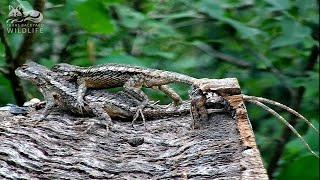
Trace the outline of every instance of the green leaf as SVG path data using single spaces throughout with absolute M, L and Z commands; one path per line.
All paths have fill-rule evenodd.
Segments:
M 41 58 L 39 61 L 39 63 L 49 68 L 53 67 L 55 65 L 54 61 L 50 60 L 51 59 Z
M 17 1 L 24 11 L 29 11 L 33 10 L 33 8 L 31 4 L 27 1 L 17 0 Z
M 180 60 L 172 64 L 171 68 L 170 66 L 170 71 L 171 69 L 175 71 L 179 70 L 183 69 L 181 70 L 188 69 L 193 69 L 193 68 L 198 66 L 199 64 L 198 58 L 191 58 L 187 59 L 185 58 L 182 60 Z
M 102 3 L 106 6 L 114 5 L 118 4 L 123 3 L 123 0 L 102 0 Z
M 287 166 L 283 168 L 279 175 L 276 179 L 283 180 L 303 179 L 306 180 L 315 180 L 319 179 L 319 159 L 311 155 L 307 155 L 309 156 L 304 156 L 296 159 L 290 162 Z
M 173 59 L 175 57 L 175 53 L 174 53 L 167 51 L 161 50 L 159 46 L 156 44 L 147 44 L 142 47 L 142 51 L 145 55 L 152 56 L 157 56 L 168 59 Z
M 78 58 L 74 59 L 69 63 L 72 64 L 80 66 L 84 66 L 83 67 L 92 65 L 92 63 L 90 63 L 90 61 L 86 58 Z
M 167 20 L 171 20 L 183 18 L 191 18 L 197 16 L 197 13 L 193 11 L 183 11 L 185 12 L 173 13 L 165 16 L 166 21 Z
M 267 3 L 273 6 L 273 10 L 285 10 L 290 8 L 291 6 L 289 0 L 265 0 Z
M 96 64 L 100 64 L 113 63 L 124 64 L 128 64 L 142 66 L 146 66 L 146 64 L 141 61 L 142 60 L 136 58 L 132 56 L 117 54 L 113 55 L 110 55 L 104 58 L 97 60 Z
M 232 9 L 237 8 L 241 8 L 241 7 L 254 5 L 255 1 L 253 0 L 246 0 L 242 1 L 236 0 L 229 0 L 225 1 L 219 1 L 220 6 L 224 8 Z
M 200 3 L 200 10 L 205 13 L 209 15 L 211 17 L 217 19 L 230 25 L 235 28 L 242 38 L 249 38 L 258 35 L 260 32 L 260 30 L 253 28 L 248 26 L 243 23 L 233 19 L 227 16 L 223 9 L 221 4 L 217 2 L 210 0 L 202 0 Z
M 307 22 L 315 24 L 319 24 L 319 16 L 318 9 L 319 11 L 318 1 L 312 0 L 303 0 L 305 1 L 300 0 L 296 0 L 295 3 L 296 8 L 298 8 L 298 11 L 299 13 L 297 17 L 300 19 L 302 19 Z
M 121 21 L 121 23 L 124 27 L 131 28 L 136 28 L 140 26 L 142 22 L 146 19 L 144 15 L 142 13 L 138 12 L 135 11 L 127 7 L 123 6 L 117 6 L 118 8 L 116 9 L 118 9 Z
M 200 3 L 200 11 L 201 11 L 209 15 L 214 18 L 222 20 L 224 16 L 224 10 L 220 5 L 219 3 L 211 0 L 202 0 Z
M 165 23 L 151 20 L 149 20 L 145 22 L 144 25 L 149 33 L 153 35 L 153 38 L 178 38 L 182 36 L 171 26 Z
M 3 46 L 4 45 L 0 43 L 0 66 L 1 66 L 5 64 L 5 51 Z
M 0 107 L 8 103 L 13 103 L 15 101 L 14 98 L 11 87 L 10 82 L 9 80 L 4 77 L 4 76 L 0 74 L 0 90 L 1 94 L 0 103 Z
M 282 35 L 278 37 L 271 42 L 271 48 L 277 48 L 285 46 L 294 45 L 311 39 L 310 34 L 311 36 L 311 30 L 310 28 L 290 19 L 286 19 L 281 22 L 282 30 Z
M 231 25 L 238 31 L 242 38 L 249 38 L 257 35 L 261 33 L 258 29 L 247 26 L 244 24 L 238 21 L 237 21 L 230 19 L 226 19 L 223 21 L 227 22 Z
M 285 154 L 284 158 L 290 159 L 294 158 L 299 154 L 310 154 L 309 150 L 302 144 L 300 139 L 297 138 L 291 141 L 286 145 Z M 307 132 L 303 137 L 310 146 L 313 151 L 318 152 L 319 152 L 319 136 L 315 130 L 311 128 L 309 128 Z M 319 128 L 319 123 L 315 121 L 312 121 L 312 123 L 318 130 Z M 293 156 L 295 157 L 292 157 Z
M 291 86 L 297 88 L 301 86 L 308 87 L 313 87 L 311 86 L 319 87 L 319 73 L 315 72 L 309 72 L 305 74 L 308 74 L 308 76 L 295 77 L 289 80 L 292 80 L 290 81 L 289 81 Z
M 116 30 L 116 28 L 114 24 L 108 14 L 108 13 L 101 2 L 102 1 L 94 0 L 89 0 L 79 5 L 76 9 L 77 17 L 80 24 L 85 30 L 91 33 L 105 34 L 108 35 L 113 34 Z

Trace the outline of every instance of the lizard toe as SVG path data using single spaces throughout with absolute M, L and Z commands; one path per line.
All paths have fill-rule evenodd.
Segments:
M 138 107 L 138 108 L 133 118 L 132 124 L 131 122 L 132 127 L 134 127 L 134 123 L 138 118 L 140 115 L 141 117 L 142 118 L 145 129 L 146 129 L 146 122 L 145 117 L 143 113 L 143 108 L 146 106 L 145 105 Z

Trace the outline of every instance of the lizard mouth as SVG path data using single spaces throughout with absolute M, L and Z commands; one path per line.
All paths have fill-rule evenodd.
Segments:
M 29 80 L 36 79 L 37 77 L 37 76 L 33 74 L 29 73 L 28 74 L 25 70 L 26 68 L 27 67 L 23 66 L 21 67 L 20 67 L 15 70 L 15 74 L 19 77 L 23 79 L 31 79 Z

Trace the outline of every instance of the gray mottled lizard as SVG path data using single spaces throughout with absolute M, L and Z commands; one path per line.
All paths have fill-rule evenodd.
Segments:
M 17 76 L 18 76 L 22 79 L 30 81 L 37 86 L 43 95 L 46 101 L 46 106 L 43 113 L 45 118 L 53 109 L 66 111 L 74 114 L 89 115 L 94 115 L 100 119 L 107 122 L 107 127 L 112 124 L 111 117 L 124 118 L 128 118 L 133 117 L 138 108 L 142 101 L 140 101 L 123 92 L 115 93 L 109 93 L 102 90 L 89 90 L 87 94 L 84 98 L 84 106 L 82 110 L 77 109 L 77 86 L 73 83 L 68 81 L 58 73 L 52 71 L 43 66 L 33 62 L 30 62 L 20 67 L 15 71 Z M 163 105 L 156 105 L 149 102 L 143 110 L 143 114 L 150 119 L 157 119 L 159 118 L 176 116 L 189 114 L 190 108 L 190 101 L 185 101 L 178 107 Z M 215 110 L 219 112 L 224 110 L 218 109 Z
M 134 66 L 117 64 L 107 64 L 98 66 L 86 67 L 81 67 L 62 63 L 54 66 L 52 70 L 61 74 L 62 74 L 69 79 L 76 82 L 79 86 L 77 94 L 78 98 L 77 99 L 80 109 L 83 105 L 83 98 L 88 88 L 95 89 L 119 87 L 124 87 L 124 90 L 132 95 L 137 99 L 140 99 L 142 102 L 135 115 L 133 120 L 134 122 L 140 113 L 143 118 L 142 110 L 148 102 L 148 98 L 141 90 L 142 86 L 159 89 L 173 99 L 175 105 L 179 105 L 182 101 L 179 95 L 166 85 L 175 82 L 187 83 L 185 84 L 196 85 L 200 80 L 189 76 L 173 72 L 165 71 L 161 70 L 138 67 Z

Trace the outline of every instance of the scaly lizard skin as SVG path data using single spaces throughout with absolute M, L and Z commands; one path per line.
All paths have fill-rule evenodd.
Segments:
M 107 121 L 107 127 L 112 124 L 111 117 L 116 117 L 125 118 L 132 117 L 141 103 L 142 102 L 122 92 L 115 94 L 108 93 L 102 90 L 94 90 L 88 91 L 88 95 L 84 97 L 85 102 L 83 110 L 79 110 L 77 107 L 77 87 L 75 84 L 65 80 L 59 73 L 53 72 L 41 65 L 31 62 L 16 69 L 15 74 L 23 79 L 28 80 L 35 84 L 39 89 L 43 95 L 46 101 L 46 106 L 44 112 L 44 118 L 54 109 L 62 110 L 78 114 L 96 115 L 99 119 Z M 183 102 L 181 106 L 177 107 L 162 105 L 147 104 L 146 108 L 144 108 L 143 113 L 148 118 L 162 118 L 168 116 L 175 116 L 188 114 L 190 110 L 190 106 L 189 102 Z
M 80 109 L 83 105 L 83 96 L 85 95 L 87 88 L 99 89 L 104 88 L 120 87 L 124 86 L 124 91 L 128 92 L 136 98 L 142 101 L 134 117 L 134 121 L 139 116 L 139 112 L 143 117 L 142 110 L 145 106 L 147 104 L 148 100 L 147 96 L 140 90 L 142 86 L 159 89 L 173 99 L 175 105 L 178 105 L 182 103 L 182 101 L 179 95 L 166 85 L 170 83 L 179 82 L 188 84 L 193 85 L 197 85 L 198 79 L 185 75 L 173 72 L 158 70 L 126 65 L 116 64 L 109 64 L 98 66 L 88 67 L 86 68 L 62 63 L 55 65 L 52 69 L 53 71 L 58 72 L 69 78 L 72 81 L 76 81 L 79 87 L 77 95 L 78 97 L 77 99 Z

